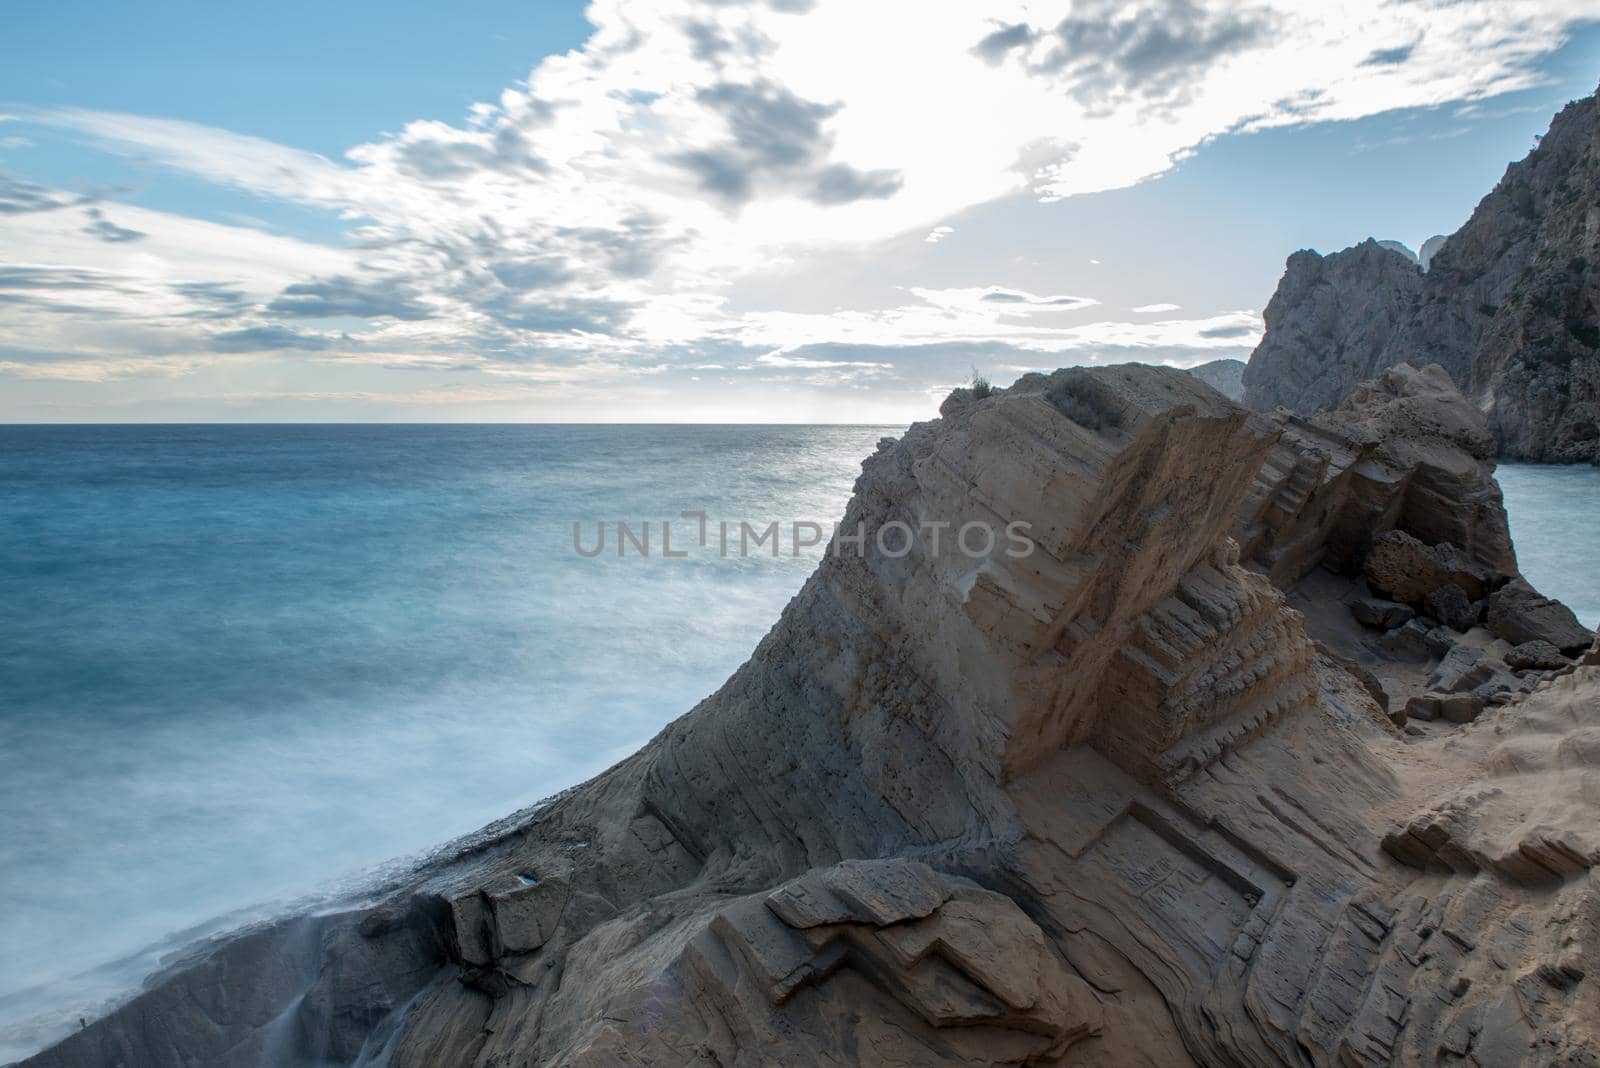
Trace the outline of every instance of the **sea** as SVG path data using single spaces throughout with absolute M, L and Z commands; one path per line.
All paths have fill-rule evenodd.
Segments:
M 724 681 L 768 629 L 814 567 L 866 455 L 901 428 L 852 426 L 145 425 L 0 427 L 0 1063 L 29 1053 L 136 984 L 164 955 L 194 938 L 321 894 L 351 892 L 392 866 L 593 775 L 634 750 Z M 1595 468 L 1500 468 L 1522 566 L 1539 586 L 1566 599 L 1592 627 L 1600 618 L 1600 569 L 1594 565 L 1600 474 Z

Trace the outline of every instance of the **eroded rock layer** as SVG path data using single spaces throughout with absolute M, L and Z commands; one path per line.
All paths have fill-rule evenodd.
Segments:
M 1393 368 L 1337 412 L 1313 418 L 1254 415 L 1183 372 L 1133 365 L 1030 376 L 981 400 L 964 391 L 866 461 L 843 526 L 868 532 L 861 547 L 836 545 L 749 660 L 713 695 L 606 774 L 491 828 L 348 911 L 288 918 L 196 949 L 129 1003 L 29 1064 L 761 1065 L 1594 1063 L 1600 942 L 1595 723 L 1600 667 L 1575 664 L 1568 620 L 1519 584 L 1482 419 L 1438 369 Z

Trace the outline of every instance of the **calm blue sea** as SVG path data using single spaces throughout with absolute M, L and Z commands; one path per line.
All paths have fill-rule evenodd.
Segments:
M 1506 465 L 1499 466 L 1495 475 L 1502 488 L 1520 568 L 1538 590 L 1567 604 L 1587 628 L 1600 628 L 1600 468 L 1589 465 Z
M 148 956 L 108 969 L 98 967 L 216 915 L 313 891 L 366 866 L 429 848 L 592 775 L 630 752 L 720 684 L 744 658 L 813 568 L 821 549 L 722 559 L 716 551 L 716 520 L 831 522 L 841 514 L 862 460 L 891 427 L 392 426 L 0 427 L 0 1064 L 148 967 Z M 652 552 L 659 553 L 660 521 L 697 508 L 708 513 L 711 546 L 697 549 L 698 521 L 677 520 L 672 547 L 695 549 L 688 559 L 616 557 L 614 523 L 653 521 Z M 608 522 L 608 553 L 590 560 L 573 551 L 572 522 L 584 521 L 584 548 L 593 548 L 597 520 Z
M 821 548 L 742 558 L 697 548 L 685 510 L 703 509 L 711 520 L 830 523 L 840 515 L 861 461 L 891 427 L 135 426 L 0 428 L 0 1061 L 24 1052 L 150 967 L 145 948 L 218 916 L 317 891 L 384 861 L 428 848 L 590 776 L 630 752 L 720 683 L 745 657 L 813 567 Z M 1594 554 L 1600 471 L 1507 466 L 1500 471 L 1524 568 L 1593 624 L 1600 613 Z M 615 521 L 652 521 L 654 557 L 615 556 Z M 608 521 L 607 552 L 590 560 L 573 551 L 572 522 L 592 548 L 597 520 Z M 659 556 L 660 519 L 675 519 L 673 546 L 692 550 L 687 560 Z

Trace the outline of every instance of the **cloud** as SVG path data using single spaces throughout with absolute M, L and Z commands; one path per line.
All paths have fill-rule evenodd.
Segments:
M 83 227 L 82 231 L 108 243 L 121 243 L 141 240 L 149 235 L 144 232 L 120 226 L 106 219 L 99 208 L 90 208 L 87 213 L 91 221 Z
M 1416 42 L 1405 45 L 1375 50 L 1368 55 L 1362 62 L 1363 66 L 1395 65 L 1403 63 L 1410 59 L 1416 47 Z
M 1249 338 L 1258 340 L 1261 335 L 1261 331 L 1258 325 L 1254 323 L 1232 324 L 1205 328 L 1198 332 L 1198 336 L 1207 339 L 1230 339 Z
M 49 266 L 7 265 L 0 267 L 0 290 L 91 290 L 103 288 L 115 284 L 115 277 L 102 272 L 89 269 Z
M 847 164 L 838 163 L 827 166 L 818 172 L 814 185 L 808 195 L 810 199 L 822 204 L 840 204 L 862 199 L 882 199 L 893 195 L 901 186 L 903 180 L 898 171 L 883 169 L 868 172 L 860 171 Z
M 75 201 L 47 188 L 6 173 L 0 172 L 0 216 L 52 210 L 67 206 Z
M 1100 102 L 1119 95 L 1164 96 L 1179 94 L 1204 75 L 1207 69 L 1231 54 L 1259 45 L 1273 28 L 1277 16 L 1265 8 L 1212 11 L 1195 0 L 1163 0 L 1130 5 L 1119 0 L 1082 0 L 1053 28 L 1051 46 L 1036 68 L 1046 73 L 1072 72 L 1072 92 L 1082 100 Z
M 1067 295 L 1037 295 L 1027 291 L 996 286 L 937 289 L 914 287 L 909 291 L 931 305 L 954 311 L 980 311 L 986 314 L 1021 316 L 1042 312 L 1062 312 L 1075 311 L 1095 306 L 1101 302 L 1093 298 Z
M 757 363 L 761 354 L 793 359 L 808 345 L 873 346 L 899 372 L 946 344 L 1022 363 L 1080 353 L 1238 354 L 1258 329 L 1253 313 L 1171 320 L 1174 304 L 1142 304 L 1124 321 L 1085 322 L 1098 298 L 1037 291 L 1078 287 L 926 250 L 976 217 L 969 209 L 1004 198 L 1056 199 L 1148 182 L 1221 134 L 1449 104 L 1468 111 L 1490 96 L 1539 84 L 1538 60 L 1560 46 L 1591 5 L 1572 0 L 1463 0 L 1435 5 L 1374 0 L 1311 6 L 1280 0 L 998 0 L 976 7 L 911 0 L 784 2 L 594 0 L 585 11 L 596 30 L 583 47 L 552 57 L 456 122 L 416 121 L 333 158 L 192 122 L 78 109 L 37 109 L 8 122 L 258 197 L 320 212 L 344 234 L 321 244 L 275 236 L 253 222 L 230 227 L 0 177 L 6 277 L 8 365 L 52 359 L 103 368 L 281 352 L 388 367 L 472 367 L 487 373 L 594 382 L 706 363 L 817 373 L 862 370 Z M 902 288 L 862 286 L 837 301 L 836 265 L 885 262 Z M 1078 272 L 1088 249 L 1061 255 Z
M 269 324 L 219 333 L 210 338 L 210 348 L 217 352 L 240 353 L 289 350 L 308 351 L 324 351 L 332 345 L 333 340 L 325 335 L 298 332 L 275 324 Z
M 716 145 L 672 153 L 667 160 L 692 172 L 699 188 L 732 206 L 742 205 L 756 196 L 758 186 L 765 183 L 777 189 L 801 189 L 807 198 L 825 206 L 893 196 L 903 180 L 894 169 L 861 170 L 843 162 L 824 163 L 831 141 L 823 123 L 838 111 L 840 106 L 811 102 L 763 78 L 747 83 L 722 82 L 697 91 L 695 100 L 723 118 L 728 136 Z
M 892 368 L 893 364 L 888 362 L 819 359 L 802 356 L 788 356 L 775 353 L 768 353 L 757 358 L 756 363 L 767 367 L 811 369 L 834 368 L 848 368 L 864 370 Z
M 345 169 L 321 156 L 262 139 L 179 120 L 73 108 L 53 108 L 16 116 L 19 120 L 72 131 L 116 152 L 190 173 L 217 184 L 303 203 L 357 207 L 365 197 L 361 182 Z
M 973 52 L 990 65 L 997 65 L 1014 49 L 1023 48 L 1032 44 L 1038 36 L 1036 31 L 1025 22 L 1018 22 L 995 30 L 982 38 L 973 48 Z
M 349 317 L 367 319 L 389 318 L 406 321 L 422 320 L 432 317 L 434 311 L 419 300 L 415 292 L 402 285 L 358 281 L 349 277 L 335 277 L 285 286 L 278 297 L 267 305 L 267 311 L 278 315 L 301 318 Z

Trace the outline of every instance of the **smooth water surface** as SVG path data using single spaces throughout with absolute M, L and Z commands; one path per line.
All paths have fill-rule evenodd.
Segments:
M 1600 467 L 1589 465 L 1548 465 L 1506 464 L 1498 467 L 1495 475 L 1502 488 L 1520 569 L 1538 591 L 1566 602 L 1586 628 L 1600 628 Z
M 0 969 L 0 1063 L 37 1041 L 37 1027 L 16 1025 L 42 1008 L 69 1020 L 131 975 L 77 975 L 221 913 L 309 892 L 353 871 L 434 846 L 603 770 L 717 687 L 772 624 L 822 552 L 722 559 L 710 551 L 679 559 L 577 555 L 571 523 L 583 520 L 587 548 L 598 521 L 658 522 L 692 508 L 735 521 L 835 520 L 884 427 L 387 426 L 0 427 Z M 698 524 L 681 520 L 677 549 Z

